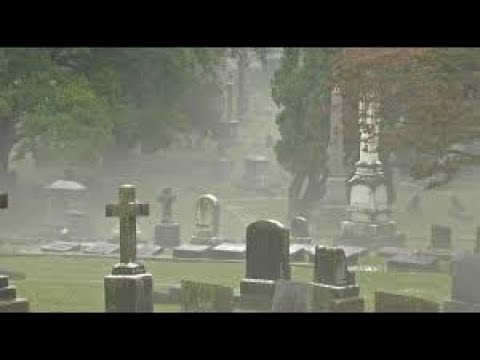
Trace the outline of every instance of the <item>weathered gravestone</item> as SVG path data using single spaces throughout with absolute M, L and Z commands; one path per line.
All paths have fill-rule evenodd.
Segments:
M 212 247 L 209 245 L 184 244 L 179 246 L 172 249 L 172 255 L 174 258 L 195 259 L 205 258 L 208 257 L 209 251 Z
M 399 254 L 387 259 L 385 263 L 388 271 L 392 270 L 399 271 L 407 272 L 428 271 L 437 271 L 439 266 L 439 260 L 438 256 L 431 254 L 419 251 L 414 251 L 410 253 Z
M 451 228 L 447 226 L 437 225 L 431 225 L 431 236 L 429 249 L 437 249 L 448 250 L 452 249 L 452 232 Z
M 242 243 L 230 243 L 224 242 L 214 247 L 209 250 L 209 257 L 213 259 L 224 260 L 240 260 L 245 258 L 246 250 L 246 244 Z
M 376 251 L 376 255 L 380 257 L 386 258 L 390 258 L 394 256 L 402 254 L 403 255 L 412 255 L 415 251 L 411 249 L 406 248 L 392 247 L 384 247 Z
M 311 309 L 311 287 L 309 284 L 285 280 L 276 280 L 274 296 L 273 297 L 272 312 L 309 312 Z
M 219 240 L 220 214 L 220 207 L 218 199 L 213 194 L 203 194 L 197 201 L 195 207 L 195 218 L 194 233 L 191 239 L 191 244 L 210 245 L 219 244 Z
M 451 300 L 445 303 L 445 311 L 450 312 L 480 312 L 480 288 L 478 281 L 480 274 L 480 254 L 466 254 L 458 257 L 452 261 L 452 268 L 451 273 L 452 277 Z
M 73 239 L 88 239 L 92 237 L 93 231 L 89 215 L 85 212 L 76 210 L 68 210 L 66 216 L 67 226 L 62 233 L 63 237 Z
M 46 232 L 51 235 L 60 236 L 65 236 L 65 230 L 69 231 L 69 227 L 71 224 L 71 220 L 68 215 L 69 211 L 75 210 L 79 211 L 84 205 L 86 194 L 86 189 L 84 185 L 74 181 L 61 179 L 56 181 L 45 187 L 47 198 L 46 221 Z
M 265 188 L 267 184 L 267 173 L 269 168 L 270 162 L 265 156 L 250 156 L 245 159 L 245 168 L 244 181 L 248 187 L 257 188 Z
M 246 264 L 246 276 L 240 284 L 241 304 L 241 308 L 247 308 L 271 311 L 273 297 L 275 288 L 275 281 L 279 279 L 290 280 L 291 274 L 289 258 L 289 231 L 279 222 L 272 220 L 261 220 L 248 225 L 246 232 L 247 245 Z
M 172 214 L 172 203 L 176 200 L 176 196 L 172 188 L 165 188 L 157 199 L 162 205 L 162 220 L 160 224 L 155 226 L 155 243 L 160 246 L 165 247 L 175 247 L 180 245 L 180 224 L 174 222 Z
M 181 281 L 181 310 L 184 312 L 232 312 L 233 308 L 233 289 L 229 287 L 213 284 L 191 281 Z
M 440 304 L 421 298 L 408 295 L 395 294 L 382 291 L 376 291 L 374 296 L 375 312 L 440 312 Z
M 364 298 L 360 297 L 360 289 L 355 283 L 355 274 L 349 271 L 347 267 L 347 261 L 344 250 L 337 248 L 329 248 L 322 246 L 316 248 L 314 274 L 314 280 L 311 284 L 312 288 L 312 307 L 313 311 L 339 312 L 364 312 L 365 304 Z
M 309 229 L 309 224 L 306 218 L 302 216 L 296 216 L 291 220 L 290 229 L 290 242 L 293 244 L 310 244 L 312 240 Z
M 310 260 L 314 257 L 315 247 L 314 245 L 300 244 L 291 244 L 289 248 L 289 254 L 291 263 L 292 262 L 310 262 Z
M 0 276 L 0 312 L 29 312 L 29 303 L 27 299 L 21 298 L 17 298 L 16 290 L 16 286 L 9 285 L 9 280 L 8 276 Z
M 29 312 L 29 304 L 27 299 L 17 298 L 16 287 L 9 285 L 9 277 L 4 275 L 0 276 L 0 312 Z M 6 209 L 8 206 L 8 195 L 4 193 L 0 193 L 0 209 Z
M 153 278 L 151 274 L 146 272 L 144 265 L 137 262 L 136 223 L 136 216 L 149 216 L 149 208 L 148 204 L 140 204 L 136 202 L 135 187 L 131 185 L 122 185 L 119 190 L 119 203 L 114 205 L 110 204 L 106 206 L 106 216 L 110 217 L 114 216 L 119 217 L 120 227 L 120 263 L 116 264 L 113 269 L 111 275 L 105 276 L 105 303 L 107 312 L 153 312 Z
M 54 242 L 54 243 L 44 246 L 41 247 L 41 250 L 47 252 L 55 252 L 64 253 L 73 252 L 77 252 L 81 250 L 81 245 L 77 243 L 67 242 Z

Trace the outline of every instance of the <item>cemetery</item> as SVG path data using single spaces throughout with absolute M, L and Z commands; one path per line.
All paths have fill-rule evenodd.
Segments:
M 33 133 L 31 139 L 47 135 L 51 149 L 38 146 L 29 149 L 29 155 L 7 158 L 8 168 L 15 172 L 14 181 L 0 180 L 0 312 L 356 312 L 480 312 L 480 285 L 477 280 L 480 262 L 480 168 L 473 166 L 454 170 L 444 165 L 454 156 L 462 156 L 472 145 L 452 141 L 441 160 L 424 160 L 418 133 L 397 121 L 393 127 L 401 132 L 389 134 L 393 114 L 417 119 L 423 87 L 405 74 L 396 84 L 418 92 L 416 100 L 388 89 L 388 70 L 374 60 L 359 60 L 347 50 L 326 51 L 302 49 L 303 56 L 335 57 L 340 69 L 307 68 L 323 62 L 298 62 L 298 71 L 318 71 L 314 85 L 323 91 L 322 104 L 313 103 L 296 112 L 288 107 L 301 102 L 282 76 L 295 83 L 284 62 L 298 55 L 286 49 L 270 49 L 266 54 L 254 48 L 227 48 L 208 55 L 219 59 L 214 65 L 219 86 L 218 94 L 186 69 L 179 70 L 178 79 L 192 78 L 177 101 L 187 101 L 176 126 L 163 119 L 174 115 L 175 109 L 165 113 L 169 98 L 143 104 L 142 110 L 125 111 L 124 118 L 113 121 L 112 142 L 95 150 L 94 133 L 107 133 L 110 125 L 102 123 L 83 135 L 85 124 L 80 124 L 74 137 L 62 133 L 67 128 L 51 122 L 52 131 L 63 135 L 62 142 L 46 132 Z M 352 72 L 341 70 L 348 65 L 360 70 L 355 79 L 362 85 L 352 97 L 349 86 Z M 172 61 L 183 56 L 160 48 L 144 56 L 172 57 Z M 323 71 L 335 73 L 336 86 L 326 85 Z M 37 120 L 21 119 L 27 123 L 57 116 L 40 112 Z M 388 66 L 411 66 L 407 48 L 402 63 Z M 387 153 L 388 138 L 399 140 Z M 85 111 L 99 112 L 94 101 Z M 448 127 L 452 137 L 465 138 Z M 151 87 L 164 80 L 153 77 Z M 407 103 L 400 111 L 395 102 Z M 188 117 L 194 125 L 179 122 Z M 76 54 L 65 53 L 75 63 Z M 447 181 L 437 173 L 447 171 Z M 102 53 L 91 52 L 92 61 Z M 470 134 L 476 125 L 467 123 Z M 0 145 L 7 140 L 0 133 Z M 377 55 L 390 59 L 388 52 Z M 420 158 L 425 166 L 418 170 Z M 408 141 L 399 139 L 408 133 Z

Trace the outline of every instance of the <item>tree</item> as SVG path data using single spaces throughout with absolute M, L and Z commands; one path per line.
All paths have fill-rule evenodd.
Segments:
M 221 52 L 217 49 L 159 48 L 25 48 L 0 49 L 0 123 L 0 173 L 7 171 L 11 153 L 16 144 L 16 157 L 20 158 L 30 152 L 39 160 L 51 159 L 57 161 L 84 161 L 89 163 L 100 160 L 111 143 L 117 144 L 117 149 L 127 149 L 139 143 L 147 153 L 168 147 L 176 134 L 189 130 L 198 119 L 185 103 L 186 94 L 197 95 L 190 90 L 196 87 L 197 94 L 216 83 L 215 71 Z M 203 102 L 199 102 L 196 107 L 200 110 L 211 108 Z M 220 96 L 219 92 L 211 91 L 212 97 Z
M 275 146 L 278 162 L 294 176 L 289 189 L 289 207 L 290 217 L 300 213 L 308 214 L 316 202 L 323 197 L 325 190 L 325 184 L 328 177 L 328 159 L 327 150 L 330 130 L 331 80 L 331 65 L 336 49 L 312 49 L 286 48 L 280 67 L 274 75 L 272 83 L 272 95 L 275 103 L 282 108 L 276 119 L 281 137 Z
M 376 87 L 381 97 L 383 123 L 382 121 L 381 153 L 385 159 L 393 152 L 398 160 L 398 164 L 415 180 L 426 180 L 426 188 L 430 188 L 450 182 L 463 166 L 478 164 L 479 157 L 468 151 L 468 146 L 480 138 L 479 113 L 476 101 L 479 87 L 480 53 L 478 49 L 446 48 L 433 49 L 429 48 L 388 48 L 386 49 L 344 49 L 335 60 L 335 78 L 350 90 L 356 96 L 360 92 Z M 351 123 L 354 118 L 345 120 Z

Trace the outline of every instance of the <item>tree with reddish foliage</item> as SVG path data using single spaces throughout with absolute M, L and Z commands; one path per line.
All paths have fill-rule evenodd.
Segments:
M 380 95 L 382 119 L 381 152 L 385 161 L 393 152 L 400 166 L 415 180 L 427 180 L 426 189 L 448 183 L 463 166 L 478 164 L 479 156 L 468 151 L 469 145 L 480 139 L 480 124 L 477 104 L 480 63 L 480 53 L 479 49 L 445 48 L 398 48 L 356 49 L 344 49 L 336 56 L 334 64 L 334 78 L 345 91 L 346 103 L 351 105 L 344 119 L 347 129 L 354 129 L 357 121 L 356 110 L 356 100 L 361 92 L 375 89 Z M 346 134 L 346 144 L 350 135 Z

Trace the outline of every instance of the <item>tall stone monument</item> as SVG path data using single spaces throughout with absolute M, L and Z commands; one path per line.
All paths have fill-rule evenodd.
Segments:
M 379 141 L 381 120 L 379 115 L 380 105 L 375 92 L 369 92 L 362 96 L 359 103 L 360 151 L 360 158 L 356 165 L 355 173 L 348 182 L 349 192 L 349 204 L 347 210 L 347 219 L 341 225 L 341 234 L 336 241 L 340 244 L 373 248 L 384 246 L 400 246 L 405 238 L 396 232 L 396 223 L 392 221 L 387 196 L 387 182 L 383 170 L 383 166 L 379 159 L 378 145 Z
M 111 275 L 106 276 L 104 281 L 105 289 L 105 303 L 107 312 L 153 312 L 153 279 L 152 274 L 148 273 L 143 264 L 137 262 L 136 221 L 137 216 L 149 216 L 149 205 L 137 203 L 135 193 L 135 187 L 131 185 L 122 185 L 119 189 L 119 204 L 108 204 L 106 207 L 106 217 L 118 217 L 120 224 L 120 262 L 114 266 Z

